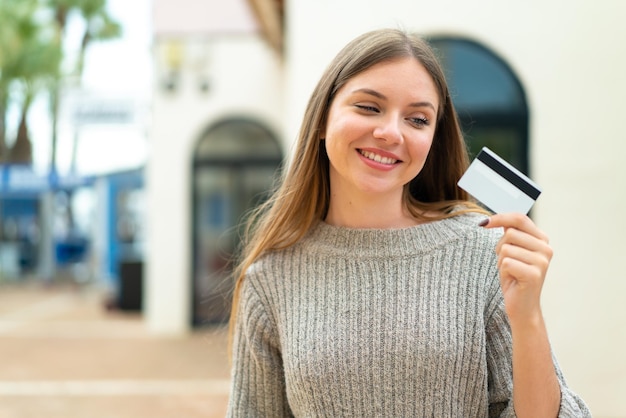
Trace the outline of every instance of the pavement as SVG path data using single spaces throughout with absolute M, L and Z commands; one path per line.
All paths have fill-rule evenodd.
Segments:
M 149 333 L 139 313 L 106 310 L 102 293 L 87 286 L 67 285 L 44 285 L 40 283 L 0 283 L 0 418 L 170 418 L 221 417 L 225 416 L 229 387 L 229 370 L 226 347 L 227 341 L 226 327 L 219 326 L 197 330 L 184 337 L 158 337 Z

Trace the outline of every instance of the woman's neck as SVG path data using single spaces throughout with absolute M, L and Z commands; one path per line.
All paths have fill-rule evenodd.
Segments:
M 340 226 L 351 228 L 374 228 L 378 229 L 399 228 L 414 226 L 424 222 L 417 219 L 410 214 L 403 203 L 401 199 L 391 199 L 387 197 L 374 197 L 370 195 L 353 195 L 349 197 L 344 196 L 340 197 L 331 194 L 329 209 L 326 217 L 325 222 L 331 225 Z

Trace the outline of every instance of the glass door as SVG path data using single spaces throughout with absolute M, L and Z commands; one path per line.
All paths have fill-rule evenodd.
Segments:
M 267 198 L 282 158 L 277 142 L 267 129 L 248 120 L 235 120 L 220 124 L 209 131 L 199 145 L 194 163 L 193 214 L 193 324 L 197 326 L 223 323 L 228 320 L 233 287 L 232 269 L 247 213 Z

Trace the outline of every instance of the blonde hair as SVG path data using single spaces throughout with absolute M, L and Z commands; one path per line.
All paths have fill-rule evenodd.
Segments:
M 418 36 L 394 29 L 384 29 L 366 33 L 358 37 L 344 47 L 330 64 L 316 86 L 308 103 L 289 167 L 283 173 L 282 181 L 270 199 L 253 212 L 249 218 L 239 264 L 235 271 L 236 280 L 230 321 L 231 335 L 235 322 L 240 289 L 248 268 L 266 252 L 286 248 L 300 240 L 315 223 L 325 218 L 329 205 L 330 194 L 329 171 L 329 161 L 321 139 L 329 109 L 335 95 L 348 80 L 376 64 L 401 58 L 412 57 L 421 63 L 431 76 L 439 93 L 439 104 L 437 125 L 431 149 L 421 172 L 404 187 L 403 200 L 410 214 L 421 220 L 436 220 L 450 217 L 470 211 L 485 212 L 471 201 L 467 193 L 456 185 L 468 165 L 468 153 L 452 103 L 443 71 L 435 55 L 428 44 Z M 425 212 L 438 214 L 426 217 Z

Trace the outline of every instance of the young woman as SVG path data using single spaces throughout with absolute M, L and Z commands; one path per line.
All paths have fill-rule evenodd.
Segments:
M 233 357 L 233 383 L 228 416 L 265 417 L 445 417 L 454 416 L 583 417 L 591 416 L 583 401 L 568 388 L 552 356 L 540 305 L 540 294 L 552 253 L 546 236 L 528 217 L 513 213 L 489 216 L 456 185 L 468 164 L 466 149 L 441 67 L 426 42 L 399 30 L 379 30 L 362 35 L 346 46 L 328 67 L 310 99 L 291 163 L 272 199 L 255 215 L 238 272 L 231 322 Z

